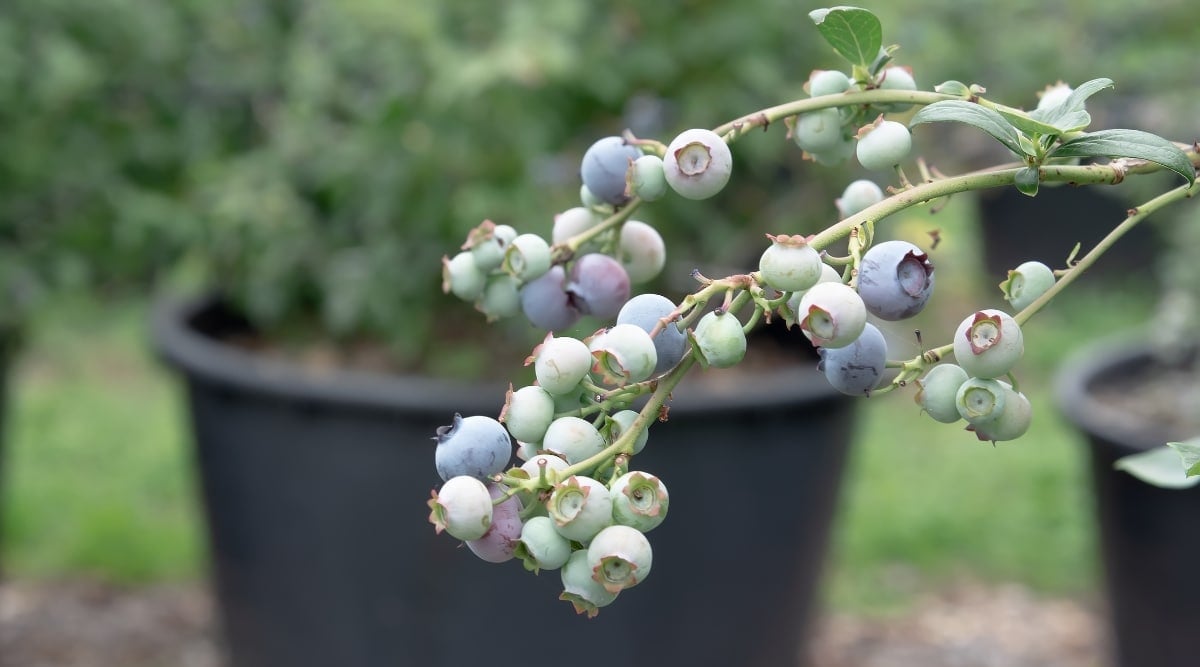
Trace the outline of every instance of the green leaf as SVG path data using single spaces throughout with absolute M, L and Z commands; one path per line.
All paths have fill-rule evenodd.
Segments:
M 1060 104 L 1046 109 L 1033 111 L 1029 114 L 1033 119 L 1055 127 L 1062 133 L 1076 131 L 1088 126 L 1091 121 L 1090 115 L 1085 109 L 1085 103 L 1087 99 L 1099 91 L 1113 87 L 1113 80 L 1105 78 L 1099 78 L 1088 81 L 1074 89 L 1070 95 Z
M 1015 179 L 1015 184 L 1018 190 L 1023 194 L 1032 197 L 1037 194 L 1040 180 L 1039 171 L 1038 167 L 1026 167 L 1017 172 Z
M 1173 489 L 1188 488 L 1200 483 L 1200 477 L 1188 477 L 1180 463 L 1179 456 L 1169 446 L 1162 446 L 1141 453 L 1123 457 L 1113 465 L 1116 469 L 1125 471 L 1143 481 L 1158 487 Z
M 1182 442 L 1173 442 L 1167 443 L 1167 446 L 1175 450 L 1179 454 L 1182 459 L 1185 470 L 1185 474 L 1189 477 L 1200 476 L 1200 438 L 1195 438 L 1188 441 Z
M 1001 108 L 995 110 L 1011 124 L 1019 130 L 1028 134 L 1034 135 L 1055 136 L 1062 134 L 1060 130 L 1054 126 L 1035 120 L 1027 115 Z
M 877 17 L 871 12 L 862 8 L 840 6 L 836 7 L 814 10 L 809 15 L 826 41 L 841 55 L 854 64 L 865 67 L 871 64 L 879 54 L 882 43 L 882 27 Z
M 923 123 L 948 121 L 961 122 L 981 129 L 1003 144 L 1018 156 L 1023 155 L 1017 130 L 997 111 L 963 100 L 945 100 L 928 105 L 919 110 L 910 121 L 910 127 Z
M 1064 143 L 1049 153 L 1049 157 L 1099 157 L 1140 159 L 1153 162 L 1173 171 L 1186 179 L 1189 184 L 1195 182 L 1195 170 L 1190 160 L 1184 152 L 1166 139 L 1144 131 L 1124 129 L 1115 129 L 1093 132 Z

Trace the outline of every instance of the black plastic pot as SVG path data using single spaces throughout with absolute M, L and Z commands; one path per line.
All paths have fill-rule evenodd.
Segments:
M 1113 467 L 1116 459 L 1197 434 L 1175 433 L 1139 415 L 1120 412 L 1097 400 L 1093 394 L 1098 386 L 1122 383 L 1123 379 L 1153 360 L 1144 344 L 1108 343 L 1090 348 L 1063 367 L 1058 384 L 1058 398 L 1065 414 L 1088 438 L 1100 540 L 1113 633 L 1116 664 L 1120 667 L 1193 667 L 1200 662 L 1194 635 L 1200 627 L 1200 581 L 1195 572 L 1200 560 L 1200 487 L 1183 490 L 1168 490 L 1149 485 Z
M 487 564 L 427 523 L 429 492 L 437 484 L 431 435 L 455 413 L 496 415 L 503 401 L 504 387 L 349 373 L 315 375 L 223 344 L 218 339 L 246 328 L 237 316 L 212 302 L 159 304 L 154 314 L 153 336 L 160 355 L 186 377 L 220 613 L 233 666 L 455 666 L 517 661 L 587 665 L 798 665 L 815 599 L 851 430 L 852 400 L 833 393 L 808 363 L 741 377 L 727 372 L 722 382 L 686 383 L 674 395 L 669 422 L 651 427 L 651 441 L 634 466 L 658 474 L 670 489 L 673 510 L 667 521 L 650 535 L 655 552 L 654 575 L 590 620 L 556 597 L 561 590 L 558 572 L 526 573 L 518 562 Z

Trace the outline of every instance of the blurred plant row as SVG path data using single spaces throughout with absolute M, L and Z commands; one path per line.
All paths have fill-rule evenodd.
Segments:
M 685 126 L 713 126 L 750 110 L 800 96 L 811 63 L 836 62 L 820 43 L 798 39 L 808 10 L 789 0 L 693 0 L 685 3 L 396 0 L 174 0 L 6 0 L 0 14 L 0 322 L 11 329 L 49 293 L 72 289 L 141 290 L 168 280 L 215 287 L 266 330 L 320 330 L 346 341 L 369 337 L 385 340 L 404 366 L 426 357 L 455 306 L 439 295 L 439 260 L 484 218 L 545 234 L 553 223 L 546 212 L 575 206 L 575 164 L 593 138 L 628 128 L 640 136 L 666 137 Z M 1061 20 L 1048 28 L 1077 31 L 1072 52 L 1045 52 L 1064 40 L 1036 40 L 1041 25 L 1026 25 L 1023 16 L 1050 11 L 1037 2 L 1012 2 L 1004 15 L 977 1 L 928 0 L 902 10 L 934 13 L 935 21 L 898 21 L 899 5 L 876 8 L 885 23 L 922 33 L 886 36 L 909 46 L 897 60 L 943 79 L 987 75 L 979 84 L 1032 107 L 1046 61 L 1078 82 L 1101 74 L 1117 80 L 1118 92 L 1163 101 L 1167 113 L 1195 100 L 1171 94 L 1186 78 L 1200 31 L 1185 0 L 1158 1 L 1153 8 L 1116 1 L 1059 3 Z M 835 215 L 831 197 L 846 175 L 809 167 L 777 135 L 739 145 L 739 179 L 715 202 L 663 201 L 651 219 L 688 270 L 698 257 L 737 260 L 758 252 L 762 237 L 745 230 L 812 232 Z

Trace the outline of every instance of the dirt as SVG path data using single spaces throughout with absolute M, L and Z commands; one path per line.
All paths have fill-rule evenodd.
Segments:
M 878 618 L 837 612 L 822 619 L 813 646 L 813 667 L 1100 667 L 1107 664 L 1102 614 L 1093 605 L 1070 599 L 1041 597 L 1018 585 L 987 586 L 969 583 L 920 597 L 906 614 Z M 222 667 L 223 659 L 213 621 L 213 606 L 207 588 L 201 584 L 161 585 L 131 588 L 78 580 L 42 582 L 16 580 L 0 585 L 0 667 Z

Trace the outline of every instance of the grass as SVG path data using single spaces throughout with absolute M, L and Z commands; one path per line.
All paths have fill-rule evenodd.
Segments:
M 1026 328 L 1027 354 L 1020 379 L 1035 405 L 1034 428 L 1024 439 L 992 448 L 958 426 L 938 424 L 920 414 L 908 395 L 891 395 L 866 402 L 847 477 L 831 555 L 827 594 L 835 608 L 885 611 L 900 607 L 916 593 L 961 577 L 1025 582 L 1039 590 L 1071 593 L 1089 590 L 1096 578 L 1091 512 L 1080 441 L 1055 413 L 1048 383 L 1054 366 L 1081 340 L 1102 335 L 1117 317 L 1137 320 L 1149 310 L 1141 289 L 1115 292 L 1070 292 Z M 57 306 L 37 322 L 31 344 L 15 369 L 5 478 L 3 558 L 10 575 L 44 577 L 85 573 L 122 583 L 198 577 L 203 571 L 203 527 L 196 499 L 181 386 L 150 355 L 144 333 L 145 307 L 140 303 L 100 304 L 74 301 Z

